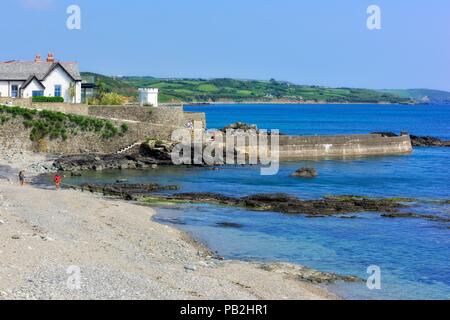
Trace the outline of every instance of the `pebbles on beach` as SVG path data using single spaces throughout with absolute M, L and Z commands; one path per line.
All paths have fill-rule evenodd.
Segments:
M 190 271 L 196 271 L 197 269 L 198 268 L 194 265 L 185 265 L 184 268 L 185 270 Z
M 337 297 L 322 289 L 304 282 L 289 278 L 282 274 L 261 269 L 258 264 L 236 261 L 223 261 L 178 230 L 159 224 L 151 219 L 155 212 L 152 208 L 106 199 L 97 195 L 71 190 L 54 191 L 34 188 L 0 180 L 0 244 L 1 262 L 0 271 L 0 299 L 212 299 L 278 299 L 282 297 L 293 299 L 333 299 Z M 25 153 L 9 153 L 7 159 L 0 155 L 0 176 L 8 176 L 15 182 L 20 169 L 27 168 L 27 178 L 53 168 L 47 165 L 45 156 Z M 75 282 L 79 275 L 80 286 Z
M 6 149 L 0 146 L 0 180 L 14 181 L 21 170 L 25 171 L 26 178 L 30 178 L 42 174 L 57 171 L 53 164 L 55 159 L 51 156 L 43 154 L 34 153 L 26 151 L 21 151 Z

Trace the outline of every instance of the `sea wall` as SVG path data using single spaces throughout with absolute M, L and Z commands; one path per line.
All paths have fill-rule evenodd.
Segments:
M 31 106 L 31 99 L 29 98 L 16 98 L 4 97 L 0 97 L 0 104 L 7 105 L 7 104 L 12 105 L 22 106 L 27 107 Z
M 21 118 L 13 119 L 0 126 L 0 143 L 4 146 L 11 148 L 36 151 L 42 151 L 61 154 L 68 154 L 88 152 L 95 153 L 114 153 L 138 142 L 143 142 L 148 139 L 170 140 L 173 131 L 179 128 L 184 128 L 189 121 L 202 121 L 206 128 L 206 118 L 204 113 L 185 113 L 181 106 L 159 107 L 122 106 L 94 106 L 82 104 L 50 103 L 34 103 L 27 106 L 31 99 L 16 99 L 14 105 L 40 110 L 45 110 L 70 114 L 108 119 L 112 121 L 119 127 L 125 122 L 129 130 L 124 134 L 109 140 L 102 139 L 98 134 L 87 132 L 80 132 L 75 136 L 70 136 L 65 142 L 60 139 L 53 140 L 45 139 L 38 145 L 29 139 L 30 129 L 25 128 Z M 21 104 L 19 100 L 25 100 Z
M 164 125 L 170 125 L 182 127 L 190 121 L 201 121 L 206 128 L 206 117 L 204 113 L 184 112 L 183 106 L 152 107 L 130 106 L 113 106 L 77 104 L 55 103 L 34 103 L 27 107 L 29 107 L 41 110 L 45 110 L 79 115 L 106 118 L 116 120 L 123 120 L 152 123 Z
M 64 113 L 80 115 L 87 116 L 88 114 L 89 108 L 88 110 L 88 105 L 82 104 L 78 104 L 58 103 L 33 103 L 28 107 L 40 110 L 44 110 L 56 112 L 60 112 Z
M 55 139 L 50 139 L 47 137 L 38 142 L 34 142 L 30 140 L 31 129 L 24 126 L 22 118 L 18 117 L 16 119 L 12 119 L 0 125 L 0 144 L 3 148 L 18 150 L 24 150 L 36 152 L 46 152 L 54 154 L 65 154 L 96 153 L 107 154 L 114 153 L 137 142 L 143 143 L 146 139 L 155 139 L 166 140 L 170 139 L 173 130 L 178 128 L 174 126 L 144 123 L 127 123 L 128 129 L 126 133 L 121 135 L 119 134 L 109 139 L 102 138 L 99 133 L 78 131 L 77 135 L 69 134 L 67 139 L 64 142 L 61 138 Z M 124 122 L 120 121 L 114 121 L 115 125 L 119 127 Z
M 368 156 L 377 155 L 386 155 L 407 154 L 412 152 L 411 140 L 408 134 L 396 137 L 385 137 L 381 135 L 372 134 L 370 135 L 349 135 L 327 136 L 280 136 L 279 146 L 280 155 L 280 159 L 287 160 L 324 158 Z
M 376 134 L 369 134 L 367 135 L 348 135 L 326 136 L 278 136 L 279 140 L 279 156 L 282 161 L 309 159 L 344 158 L 349 157 L 391 155 L 408 154 L 413 151 L 410 136 L 406 134 L 396 137 L 387 137 Z M 245 146 L 236 148 L 237 152 L 255 157 L 259 157 L 259 148 L 250 144 L 247 137 Z M 270 154 L 270 150 L 265 150 L 264 154 Z M 270 137 L 267 142 L 271 143 Z

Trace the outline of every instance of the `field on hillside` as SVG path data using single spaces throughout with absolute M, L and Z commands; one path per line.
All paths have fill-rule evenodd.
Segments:
M 127 77 L 113 78 L 85 72 L 84 77 L 94 76 L 103 83 L 106 90 L 130 97 L 138 97 L 138 88 L 145 87 L 160 88 L 160 102 L 209 102 L 232 101 L 238 102 L 253 101 L 291 101 L 295 102 L 302 101 L 348 103 L 377 103 L 381 102 L 396 103 L 410 103 L 409 99 L 394 94 L 365 89 L 343 88 L 333 88 L 313 86 L 296 85 L 288 82 L 272 80 L 268 81 L 225 79 L 163 79 L 148 77 Z

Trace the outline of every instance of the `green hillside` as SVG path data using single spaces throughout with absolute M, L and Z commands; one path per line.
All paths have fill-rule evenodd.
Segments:
M 98 84 L 100 82 L 104 89 L 109 92 L 115 92 L 121 95 L 128 97 L 137 96 L 137 89 L 122 81 L 121 78 L 115 78 L 102 75 L 94 73 L 86 72 L 82 72 L 81 75 L 84 81 Z
M 435 103 L 441 103 L 450 104 L 450 92 L 436 90 L 424 89 L 395 89 L 391 90 L 380 90 L 380 92 L 394 94 L 399 96 L 403 98 L 412 99 L 418 102 Z
M 319 102 L 354 103 L 377 103 L 381 102 L 394 103 L 411 103 L 410 99 L 401 97 L 394 94 L 365 89 L 343 88 L 331 88 L 325 87 L 296 85 L 288 82 L 272 80 L 268 81 L 225 79 L 164 79 L 148 77 L 127 77 L 113 78 L 84 72 L 83 77 L 96 76 L 99 81 L 104 83 L 104 87 L 107 91 L 116 92 L 125 96 L 137 96 L 139 87 L 154 87 L 160 89 L 160 102 L 209 102 L 232 101 L 240 102 L 251 101 L 269 102 L 274 101 L 282 102 L 311 101 Z

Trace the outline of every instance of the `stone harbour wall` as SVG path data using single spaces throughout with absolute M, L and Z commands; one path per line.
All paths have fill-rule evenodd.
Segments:
M 55 112 L 67 113 L 71 114 L 87 116 L 89 115 L 89 112 L 88 105 L 83 104 L 79 104 L 57 103 L 32 103 L 29 107 L 39 110 L 45 110 Z
M 279 136 L 279 152 L 280 160 L 284 161 L 308 159 L 316 159 L 339 158 L 369 156 L 392 155 L 408 154 L 413 151 L 411 141 L 409 135 L 404 135 L 396 137 L 385 137 L 381 135 L 372 134 L 366 135 L 313 136 Z M 237 151 L 248 156 L 259 157 L 260 146 L 249 145 L 249 141 L 246 137 L 246 147 L 236 148 Z M 265 149 L 264 154 L 270 154 L 270 149 Z M 268 138 L 268 144 L 272 140 Z
M 88 116 L 118 120 L 125 120 L 139 122 L 145 122 L 166 125 L 170 125 L 183 127 L 190 121 L 201 121 L 206 128 L 206 117 L 204 113 L 184 112 L 183 106 L 157 107 L 125 106 L 105 106 L 95 105 L 56 103 L 34 103 L 29 107 L 41 110 L 45 110 L 79 115 Z
M 173 126 L 144 123 L 127 123 L 128 129 L 126 133 L 122 135 L 117 135 L 109 139 L 102 138 L 100 134 L 93 132 L 88 132 L 78 131 L 77 135 L 69 134 L 67 139 L 64 142 L 61 138 L 55 139 L 50 139 L 47 137 L 38 142 L 34 142 L 30 140 L 31 129 L 24 126 L 22 117 L 18 117 L 0 125 L 0 144 L 3 148 L 18 150 L 24 150 L 36 152 L 44 152 L 63 155 L 66 154 L 95 153 L 106 154 L 115 153 L 135 143 L 141 143 L 148 139 L 169 140 L 173 130 L 178 127 Z M 114 123 L 119 127 L 124 122 L 118 121 Z
M 383 155 L 408 154 L 412 152 L 412 144 L 409 135 L 404 135 L 397 137 L 385 137 L 381 135 L 373 134 L 367 135 L 351 135 L 329 136 L 280 136 L 280 158 L 285 160 L 300 159 L 305 159 L 343 157 L 355 157 L 360 156 Z
M 148 139 L 170 140 L 173 130 L 180 128 L 185 128 L 189 121 L 202 121 L 206 128 L 206 117 L 204 113 L 185 113 L 182 106 L 158 107 L 124 106 L 97 106 L 82 104 L 52 103 L 35 103 L 27 105 L 23 103 L 14 103 L 14 105 L 40 110 L 45 110 L 105 119 L 109 119 L 119 127 L 122 123 L 126 123 L 129 129 L 123 136 L 118 136 L 108 140 L 104 140 L 95 133 L 81 132 L 76 136 L 70 136 L 65 142 L 60 139 L 52 140 L 46 139 L 39 145 L 30 141 L 30 130 L 24 127 L 21 121 L 9 121 L 0 127 L 0 141 L 4 146 L 27 150 L 64 154 L 82 153 L 86 152 L 95 153 L 114 153 L 138 142 L 143 142 Z M 28 104 L 31 99 L 25 99 Z

